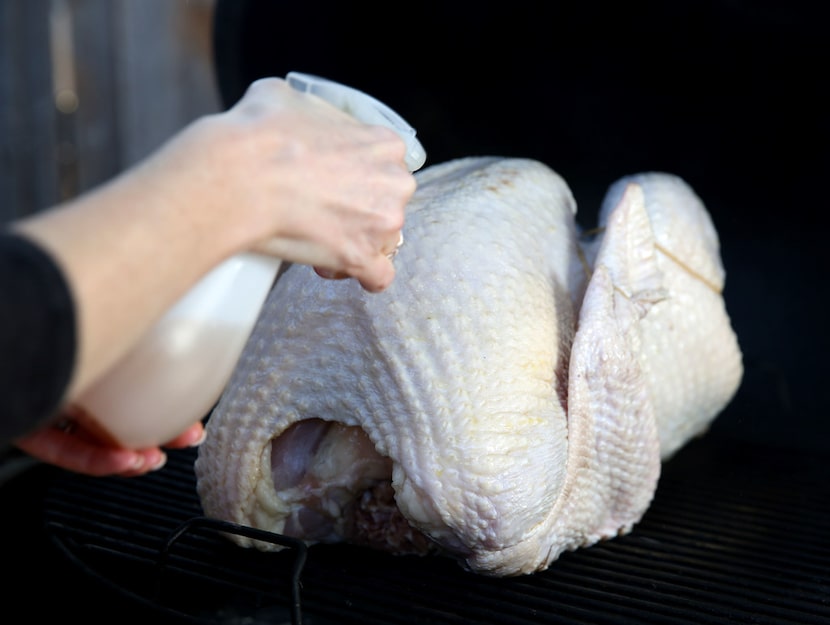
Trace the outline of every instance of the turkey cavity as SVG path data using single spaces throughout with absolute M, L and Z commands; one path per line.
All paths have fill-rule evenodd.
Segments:
M 349 542 L 399 554 L 424 554 L 436 549 L 435 544 L 408 522 L 396 505 L 392 483 L 392 460 L 379 454 L 365 432 L 359 427 L 310 418 L 293 424 L 271 443 L 271 474 L 278 497 L 290 507 L 283 531 L 285 535 L 312 542 Z

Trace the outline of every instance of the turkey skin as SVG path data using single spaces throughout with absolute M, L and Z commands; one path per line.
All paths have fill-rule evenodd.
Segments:
M 715 230 L 702 203 L 681 179 L 665 174 L 645 174 L 618 181 L 608 192 L 597 235 L 583 237 L 577 225 L 575 200 L 564 180 L 544 164 L 527 158 L 469 157 L 435 165 L 417 173 L 418 188 L 408 208 L 395 282 L 383 293 L 367 293 L 353 280 L 321 280 L 310 267 L 290 265 L 273 287 L 224 394 L 210 416 L 195 466 L 198 494 L 208 516 L 299 538 L 311 544 L 344 541 L 399 554 L 438 552 L 456 558 L 466 569 L 489 576 L 512 576 L 544 570 L 564 552 L 630 531 L 648 508 L 658 483 L 661 462 L 706 427 L 734 396 L 742 375 L 741 353 L 721 297 L 724 278 Z M 279 547 L 240 536 L 229 536 L 241 546 L 269 550 Z

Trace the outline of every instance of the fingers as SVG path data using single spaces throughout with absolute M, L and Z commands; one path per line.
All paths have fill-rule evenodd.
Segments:
M 354 272 L 351 277 L 355 277 L 364 289 L 370 292 L 381 292 L 390 286 L 395 276 L 396 272 L 393 261 L 404 242 L 404 237 L 402 231 L 398 235 L 395 244 L 384 246 L 378 254 L 361 270 Z M 315 266 L 314 270 L 320 278 L 336 280 L 348 278 L 350 274 L 345 271 L 329 269 Z
M 43 462 L 74 472 L 97 477 L 110 476 L 132 477 L 142 475 L 160 469 L 166 464 L 167 456 L 161 448 L 155 447 L 139 450 L 132 450 L 114 446 L 101 440 L 75 421 L 64 421 L 59 424 L 43 428 L 16 441 L 15 445 L 24 452 Z M 202 424 L 197 422 L 164 446 L 172 449 L 196 446 L 204 440 L 205 432 Z
M 16 441 L 16 447 L 43 462 L 74 472 L 92 476 L 139 475 L 162 467 L 166 461 L 166 455 L 159 449 L 137 451 L 105 446 L 79 432 L 67 431 L 54 427 L 46 427 Z
M 374 269 L 372 266 L 364 272 L 351 276 L 347 273 L 342 271 L 332 270 L 319 267 L 314 267 L 315 273 L 322 278 L 332 280 L 342 280 L 351 277 L 355 277 L 359 282 L 363 288 L 370 292 L 381 292 L 390 286 L 395 277 L 395 270 L 387 257 L 385 263 L 380 259 Z
M 369 270 L 366 275 L 356 275 L 355 277 L 366 291 L 374 293 L 378 293 L 387 289 L 393 282 L 395 275 L 395 268 L 392 262 L 384 255 L 378 257 Z
M 204 441 L 206 434 L 203 424 L 199 422 L 190 427 L 175 438 L 162 446 L 171 449 L 178 449 L 198 446 Z
M 370 292 L 379 292 L 383 291 L 390 286 L 394 279 L 396 272 L 393 261 L 404 241 L 403 233 L 401 231 L 395 244 L 386 246 L 381 250 L 380 254 L 375 260 L 373 266 L 370 266 L 370 272 L 366 277 L 356 276 L 363 288 Z

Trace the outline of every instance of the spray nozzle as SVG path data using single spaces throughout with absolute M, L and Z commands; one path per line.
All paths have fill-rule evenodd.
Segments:
M 375 98 L 359 90 L 314 75 L 290 71 L 285 77 L 289 85 L 300 91 L 312 93 L 364 123 L 389 127 L 400 135 L 407 144 L 407 153 L 405 160 L 411 173 L 423 166 L 426 159 L 426 152 L 415 136 L 416 132 L 402 117 L 389 107 Z

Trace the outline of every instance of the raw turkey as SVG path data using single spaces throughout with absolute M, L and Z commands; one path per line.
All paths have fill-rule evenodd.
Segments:
M 417 173 L 418 189 L 408 209 L 404 244 L 396 258 L 397 278 L 388 290 L 372 295 L 351 280 L 322 280 L 308 266 L 290 266 L 275 284 L 224 394 L 207 422 L 207 434 L 195 465 L 200 498 L 206 515 L 302 539 L 311 544 L 344 541 L 399 554 L 436 552 L 456 558 L 466 569 L 489 576 L 513 576 L 547 569 L 561 553 L 629 532 L 648 508 L 658 483 L 661 462 L 704 430 L 735 394 L 743 373 L 741 353 L 721 296 L 724 282 L 717 234 L 701 201 L 683 181 L 669 174 L 649 173 L 620 180 L 608 190 L 596 235 L 579 232 L 575 203 L 567 184 L 546 165 L 526 158 L 470 157 L 435 165 Z M 240 546 L 271 550 L 274 544 L 231 535 Z

